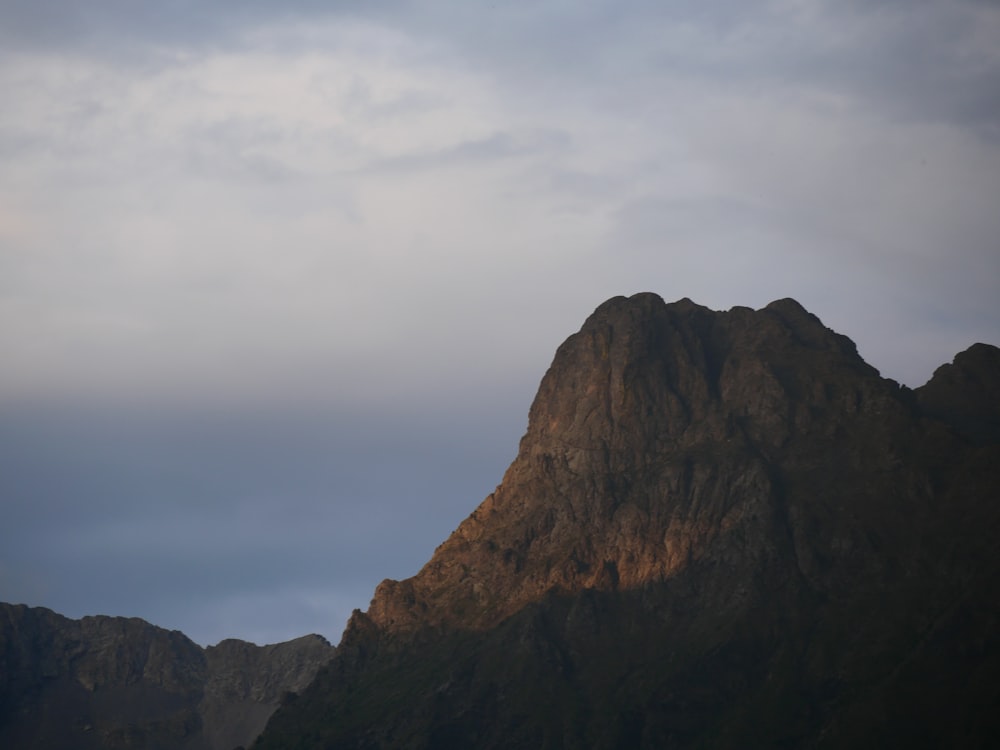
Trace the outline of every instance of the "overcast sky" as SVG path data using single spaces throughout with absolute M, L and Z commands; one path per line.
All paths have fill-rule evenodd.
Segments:
M 858 343 L 862 355 L 884 374 L 914 388 L 976 340 L 1000 344 L 1000 6 L 987 0 L 673 2 L 592 0 L 478 3 L 443 0 L 368 2 L 140 2 L 136 0 L 0 0 L 0 600 L 46 606 L 73 617 L 96 613 L 139 616 L 208 644 L 233 635 L 263 644 L 317 631 L 336 642 L 353 607 L 365 608 L 379 580 L 411 576 L 455 526 L 494 488 L 515 453 L 534 391 L 558 344 L 606 297 L 645 290 L 722 309 L 790 296 Z

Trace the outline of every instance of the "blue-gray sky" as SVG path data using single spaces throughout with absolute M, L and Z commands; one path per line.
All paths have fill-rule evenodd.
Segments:
M 229 635 L 266 643 L 317 631 L 336 641 L 351 609 L 365 606 L 379 579 L 408 577 L 497 483 L 515 452 L 534 390 L 557 346 L 607 297 L 647 290 L 723 309 L 791 296 L 858 343 L 862 355 L 885 375 L 915 387 L 967 345 L 1000 340 L 1000 8 L 986 0 L 674 2 L 592 0 L 484 3 L 445 0 L 322 3 L 0 0 L 0 503 L 0 600 L 47 606 L 74 617 L 92 613 L 139 616 L 209 644 Z

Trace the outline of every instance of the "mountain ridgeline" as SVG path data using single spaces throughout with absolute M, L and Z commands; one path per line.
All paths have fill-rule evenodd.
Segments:
M 916 391 L 901 387 L 864 362 L 849 339 L 830 330 L 793 300 L 717 313 L 685 299 L 668 305 L 652 293 L 609 299 L 559 348 L 530 409 L 528 430 L 500 486 L 459 526 L 412 579 L 380 583 L 367 612 L 355 611 L 335 656 L 305 691 L 279 708 L 255 747 L 259 750 L 408 748 L 722 748 L 995 747 L 1000 738 L 1000 410 L 1000 349 L 980 343 L 969 348 Z
M 333 646 L 315 634 L 263 647 L 231 638 L 205 650 L 179 632 L 158 628 L 140 619 L 102 616 L 69 619 L 46 609 L 0 603 L 0 748 L 7 750 L 228 750 L 251 743 L 260 733 L 272 713 L 288 694 L 304 688 L 333 654 Z

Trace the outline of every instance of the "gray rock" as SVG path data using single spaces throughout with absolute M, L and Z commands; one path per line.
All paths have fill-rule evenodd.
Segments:
M 179 632 L 161 629 L 141 620 L 100 616 L 71 620 L 46 609 L 0 603 L 0 746 L 14 750 L 43 749 L 104 750 L 115 749 L 228 750 L 252 743 L 287 693 L 301 691 L 331 657 L 334 649 L 319 635 L 264 647 L 232 639 L 204 650 Z

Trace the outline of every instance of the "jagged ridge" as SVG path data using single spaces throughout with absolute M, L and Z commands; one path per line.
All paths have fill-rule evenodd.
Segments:
M 166 631 L 137 618 L 97 616 L 71 620 L 46 609 L 0 603 L 0 747 L 16 750 L 97 750 L 139 748 L 146 750 L 228 750 L 252 743 L 286 694 L 304 689 L 320 667 L 332 657 L 333 647 L 318 634 L 264 647 L 231 639 L 204 650 L 178 631 Z

